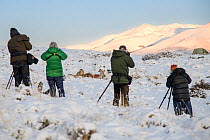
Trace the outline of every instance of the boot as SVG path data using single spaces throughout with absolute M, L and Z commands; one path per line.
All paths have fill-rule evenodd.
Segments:
M 56 95 L 56 90 L 57 89 L 54 88 L 50 89 L 50 93 L 51 97 L 55 97 Z
M 124 94 L 121 93 L 121 106 L 124 107 L 125 107 L 125 101 Z
M 114 93 L 114 97 L 113 104 L 115 106 L 119 106 L 119 104 L 120 94 L 118 94 Z
M 126 107 L 130 106 L 129 105 L 129 99 L 128 95 L 121 94 L 121 106 Z
M 129 98 L 127 94 L 126 96 L 123 97 L 125 97 L 124 102 L 124 106 L 126 106 L 124 107 L 129 106 Z
M 124 85 L 122 86 L 121 99 L 121 105 L 124 107 L 128 107 L 129 105 L 129 95 L 128 94 L 129 90 L 129 86 L 128 85 Z
M 64 90 L 60 90 L 59 88 L 58 93 L 59 91 L 59 97 L 65 97 L 65 95 Z

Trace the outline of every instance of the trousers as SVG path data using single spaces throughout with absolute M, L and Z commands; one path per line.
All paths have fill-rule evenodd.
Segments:
M 50 89 L 50 93 L 52 97 L 55 97 L 56 95 L 56 86 L 57 88 L 59 93 L 59 97 L 65 97 L 65 93 L 63 85 L 63 76 L 57 77 L 53 77 L 47 76 L 48 86 L 49 84 Z
M 124 95 L 125 106 L 129 106 L 129 97 L 128 92 L 129 94 L 129 88 L 128 84 L 114 84 L 114 96 L 113 105 L 115 106 L 119 106 L 120 94 Z
M 29 76 L 29 66 L 26 61 L 16 61 L 12 63 L 14 75 L 15 82 L 15 86 L 18 87 L 22 82 L 25 86 L 29 86 L 30 81 Z
M 185 114 L 191 114 L 189 115 L 193 116 L 193 114 L 191 102 L 190 100 L 179 100 L 173 99 L 173 103 L 175 114 L 176 115 L 182 115 L 184 111 Z

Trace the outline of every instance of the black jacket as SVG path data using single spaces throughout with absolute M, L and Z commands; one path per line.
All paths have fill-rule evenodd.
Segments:
M 182 99 L 185 100 L 190 100 L 189 89 L 188 84 L 190 84 L 192 80 L 191 79 L 188 74 L 187 74 L 183 68 L 176 68 L 167 79 L 167 81 L 166 86 L 169 87 L 167 88 L 172 87 L 173 91 L 172 93 L 173 97 L 173 99 L 182 100 Z

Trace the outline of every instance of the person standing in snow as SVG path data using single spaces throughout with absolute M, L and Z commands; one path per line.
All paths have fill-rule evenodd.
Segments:
M 15 80 L 15 87 L 18 87 L 21 83 L 22 81 L 25 86 L 29 86 L 30 81 L 29 76 L 30 76 L 29 71 L 29 66 L 27 63 L 27 51 L 31 50 L 32 48 L 32 46 L 30 42 L 29 41 L 29 37 L 23 34 L 20 34 L 16 28 L 11 28 L 10 31 L 10 35 L 11 39 L 8 42 L 8 49 L 11 57 L 10 58 L 10 63 L 13 67 L 13 71 Z
M 123 45 L 119 47 L 119 50 L 114 50 L 112 54 L 111 61 L 111 67 L 113 75 L 112 76 L 112 81 L 114 85 L 114 96 L 113 105 L 115 106 L 119 106 L 120 95 L 121 93 L 121 99 L 125 107 L 128 106 L 129 106 L 129 95 L 128 97 L 129 89 L 129 85 L 131 81 L 129 80 L 131 80 L 128 75 L 129 73 L 129 67 L 132 68 L 135 66 L 133 59 L 130 57 L 130 53 L 126 51 L 126 46 Z
M 190 84 L 192 80 L 191 80 L 190 76 L 186 73 L 185 69 L 181 68 L 175 68 L 171 73 L 171 74 L 167 79 L 166 85 L 168 88 L 172 88 L 173 102 L 174 109 L 175 113 L 175 115 L 182 115 L 183 113 L 190 114 L 191 118 L 193 115 L 193 113 L 190 98 L 189 89 L 188 84 Z
M 65 53 L 60 49 L 58 47 L 56 43 L 57 42 L 51 42 L 49 46 L 49 49 L 41 55 L 41 59 L 47 62 L 46 69 L 47 80 L 50 88 L 50 91 L 51 97 L 55 97 L 56 95 L 56 89 L 55 85 L 56 85 L 59 93 L 59 97 L 65 97 L 65 93 L 63 85 L 63 70 L 61 60 L 65 60 L 67 57 L 66 53 Z

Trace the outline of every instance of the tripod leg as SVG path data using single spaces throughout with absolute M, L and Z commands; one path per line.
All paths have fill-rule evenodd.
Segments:
M 164 97 L 163 98 L 163 99 L 159 107 L 159 110 L 162 105 L 170 89 L 169 87 Z
M 6 89 L 9 89 L 9 87 L 11 80 L 11 75 L 10 78 L 7 84 Z
M 193 116 L 192 111 L 193 110 L 190 110 L 188 106 L 186 104 L 184 100 L 181 101 L 184 103 L 184 104 L 191 117 Z
M 8 89 L 10 89 L 13 79 L 13 76 L 12 76 Z
M 170 100 L 172 92 L 172 90 L 171 88 L 170 94 L 168 99 L 169 99 L 168 103 L 167 110 L 169 109 Z
M 11 75 L 8 83 L 6 89 L 10 89 L 12 81 L 14 76 L 14 72 L 13 71 Z
M 110 81 L 105 89 L 97 101 L 97 104 L 101 98 L 111 83 L 112 81 L 111 79 Z

